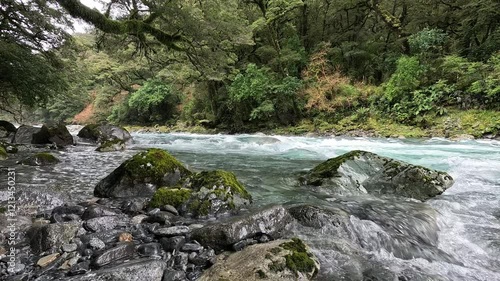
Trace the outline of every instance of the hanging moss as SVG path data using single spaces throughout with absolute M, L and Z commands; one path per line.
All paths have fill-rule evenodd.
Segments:
M 174 157 L 163 150 L 154 148 L 137 154 L 125 164 L 125 168 L 127 171 L 133 178 L 138 179 L 150 178 L 154 182 L 158 182 L 168 173 L 173 173 L 177 170 L 182 175 L 187 175 L 191 173 Z
M 192 190 L 184 188 L 168 188 L 162 187 L 156 191 L 151 200 L 149 206 L 154 208 L 161 207 L 166 205 L 170 205 L 178 208 L 190 198 L 192 193 Z

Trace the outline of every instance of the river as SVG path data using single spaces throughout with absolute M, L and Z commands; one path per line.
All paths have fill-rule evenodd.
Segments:
M 351 216 L 352 235 L 357 244 L 360 267 L 367 262 L 372 264 L 373 270 L 387 270 L 401 273 L 398 280 L 500 280 L 500 142 L 487 140 L 453 142 L 443 139 L 410 140 L 390 139 L 300 137 L 253 135 L 225 135 L 161 134 L 133 134 L 134 142 L 125 152 L 94 153 L 95 146 L 79 145 L 55 153 L 63 162 L 57 166 L 36 168 L 17 166 L 18 184 L 21 188 L 35 188 L 66 195 L 66 200 L 78 201 L 90 197 L 96 183 L 138 150 L 150 147 L 166 149 L 193 170 L 223 169 L 233 171 L 254 197 L 254 209 L 269 204 L 309 203 L 326 206 L 341 203 L 353 210 L 363 210 L 364 216 Z M 306 171 L 322 161 L 355 149 L 365 150 L 411 163 L 448 172 L 455 180 L 455 184 L 443 194 L 422 204 L 390 198 L 379 199 L 370 197 L 342 198 L 327 195 L 312 189 L 298 185 L 297 178 L 300 173 Z M 329 280 L 349 280 L 349 268 L 343 260 L 351 256 L 339 254 L 336 240 L 327 228 L 316 234 L 301 230 L 296 233 L 308 242 L 320 259 L 322 268 L 318 279 Z M 421 241 L 428 238 L 437 242 L 431 247 L 421 246 Z M 436 213 L 433 223 L 424 215 L 430 210 Z M 18 159 L 14 158 L 3 164 L 11 165 Z M 433 235 L 432 223 L 437 226 Z

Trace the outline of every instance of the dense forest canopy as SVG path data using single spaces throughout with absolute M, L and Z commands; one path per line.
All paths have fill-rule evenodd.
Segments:
M 326 128 L 332 124 L 342 124 L 348 127 L 355 123 L 378 120 L 426 128 L 432 126 L 437 117 L 451 115 L 464 110 L 475 110 L 485 116 L 495 116 L 500 106 L 500 2 L 493 0 L 335 0 L 233 0 L 195 1 L 123 0 L 103 1 L 103 11 L 89 8 L 77 0 L 4 0 L 0 5 L 0 74 L 2 109 L 19 118 L 44 119 L 85 122 L 109 121 L 130 124 L 162 125 L 183 122 L 193 125 L 202 124 L 238 131 L 311 123 L 317 128 Z M 67 34 L 73 18 L 82 19 L 96 29 L 88 34 Z M 500 131 L 500 122 L 497 118 L 486 125 L 481 133 Z

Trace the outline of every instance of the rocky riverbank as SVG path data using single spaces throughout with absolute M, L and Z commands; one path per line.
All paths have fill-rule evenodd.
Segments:
M 354 152 L 329 160 L 302 176 L 305 189 L 322 187 L 317 191 L 336 194 L 340 190 L 349 190 L 383 197 L 388 194 L 405 202 L 404 210 L 393 209 L 389 216 L 381 199 L 374 199 L 367 203 L 341 202 L 329 206 L 291 205 L 277 205 L 248 210 L 253 200 L 251 194 L 230 171 L 190 171 L 179 161 L 162 149 L 150 149 L 138 153 L 124 162 L 94 187 L 94 197 L 82 202 L 66 202 L 33 190 L 18 191 L 16 195 L 19 208 L 16 212 L 18 240 L 14 265 L 9 264 L 10 256 L 8 220 L 12 210 L 3 209 L 0 219 L 2 230 L 0 254 L 0 272 L 8 280 L 240 280 L 308 280 L 333 275 L 321 271 L 321 262 L 326 250 L 339 256 L 336 261 L 345 264 L 337 274 L 338 278 L 386 280 L 411 276 L 427 277 L 423 272 L 393 272 L 388 269 L 378 269 L 361 254 L 361 249 L 373 246 L 368 241 L 378 234 L 359 227 L 355 220 L 375 222 L 382 219 L 393 220 L 385 225 L 388 235 L 379 246 L 402 258 L 416 257 L 455 261 L 437 248 L 437 227 L 435 211 L 418 201 L 427 199 L 441 193 L 454 182 L 448 175 L 364 152 Z M 318 247 L 318 231 L 337 239 L 336 247 Z M 415 213 L 411 218 L 398 217 L 405 212 Z M 419 245 L 406 241 L 407 237 L 415 237 Z M 33 160 L 41 165 L 61 165 L 56 162 L 45 163 Z M 409 192 L 410 184 L 421 183 Z

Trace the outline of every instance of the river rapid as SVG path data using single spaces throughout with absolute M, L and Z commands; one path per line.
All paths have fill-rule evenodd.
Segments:
M 297 227 L 294 234 L 304 239 L 311 247 L 320 260 L 322 268 L 318 280 L 357 280 L 357 272 L 363 272 L 364 280 L 381 280 L 384 271 L 398 273 L 396 279 L 389 274 L 386 280 L 500 280 L 500 142 L 485 140 L 454 142 L 442 139 L 412 140 L 326 137 L 298 137 L 255 135 L 215 135 L 135 133 L 134 144 L 129 146 L 126 151 L 105 153 L 94 152 L 95 146 L 79 145 L 55 153 L 63 162 L 53 167 L 32 167 L 16 166 L 18 188 L 34 188 L 51 193 L 63 194 L 66 201 L 78 202 L 91 197 L 95 184 L 118 166 L 121 162 L 143 149 L 151 147 L 166 149 L 193 170 L 223 169 L 233 171 L 254 197 L 254 209 L 273 204 L 289 204 L 306 203 L 327 208 L 336 208 L 340 206 L 351 214 L 348 228 L 340 230 L 336 224 L 327 224 L 318 229 L 312 229 Z M 455 184 L 443 194 L 423 203 L 395 198 L 378 198 L 369 196 L 347 197 L 326 194 L 314 189 L 299 185 L 297 179 L 299 175 L 325 160 L 355 149 L 364 150 L 411 163 L 448 172 L 455 180 Z M 14 165 L 17 156 L 6 161 L 2 165 Z M 367 279 L 370 270 L 377 272 L 377 278 Z

